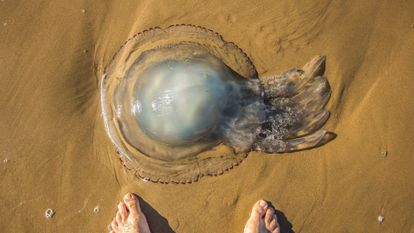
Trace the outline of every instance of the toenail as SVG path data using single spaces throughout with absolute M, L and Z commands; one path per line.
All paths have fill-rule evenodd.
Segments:
M 261 200 L 259 204 L 259 206 L 263 208 L 263 209 L 266 208 L 267 208 L 267 202 L 262 200 Z
M 125 195 L 124 200 L 126 202 L 134 200 L 133 194 L 130 193 L 130 194 Z

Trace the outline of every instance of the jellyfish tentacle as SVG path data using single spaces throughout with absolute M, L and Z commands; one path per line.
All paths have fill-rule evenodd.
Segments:
M 328 119 L 330 114 L 325 108 L 326 105 L 329 100 L 331 94 L 331 90 L 328 82 L 325 77 L 321 76 L 317 76 L 309 81 L 304 87 L 304 91 L 292 97 L 292 101 L 300 110 L 297 111 L 301 114 L 298 114 L 300 119 L 296 123 L 290 130 L 291 132 L 290 137 L 301 136 L 308 134 L 322 127 Z
M 264 100 L 266 107 L 266 121 L 263 123 L 255 143 L 255 147 L 259 150 L 271 153 L 279 153 L 305 149 L 317 146 L 328 131 L 321 129 L 328 119 L 330 114 L 325 108 L 331 94 L 331 89 L 329 83 L 324 75 L 325 67 L 325 56 L 316 56 L 301 69 L 297 68 L 291 69 L 280 75 L 262 78 L 261 81 L 263 88 Z
M 304 65 L 302 69 L 304 72 L 308 77 L 323 76 L 323 75 L 325 71 L 326 60 L 326 56 L 320 55 L 313 57 L 308 63 L 307 63 Z
M 330 97 L 331 91 L 329 84 L 326 78 L 321 76 L 317 76 L 309 81 L 303 88 L 301 92 L 296 95 L 292 97 L 292 101 L 298 105 L 302 106 L 307 112 L 317 112 L 324 108 Z
M 330 112 L 326 110 L 322 111 L 321 111 L 316 114 L 306 118 L 294 125 L 289 129 L 290 134 L 289 135 L 290 138 L 294 138 L 299 137 L 310 134 L 312 132 L 314 132 L 319 129 L 325 124 L 328 119 L 330 115 Z
M 321 129 L 311 134 L 301 137 L 285 140 L 275 139 L 269 136 L 255 143 L 254 149 L 259 151 L 263 151 L 267 153 L 280 153 L 289 152 L 307 149 L 312 148 L 319 145 L 323 140 L 328 131 Z
M 304 74 L 303 70 L 294 68 L 289 70 L 283 74 L 263 77 L 260 81 L 264 87 L 264 98 L 275 98 L 284 96 L 285 97 L 293 95 L 297 93 L 297 92 L 306 81 L 303 74 Z

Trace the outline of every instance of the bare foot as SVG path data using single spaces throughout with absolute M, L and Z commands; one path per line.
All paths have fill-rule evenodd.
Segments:
M 133 194 L 129 193 L 124 196 L 124 200 L 119 203 L 117 212 L 111 224 L 111 229 L 112 227 L 111 233 L 150 233 L 149 226 L 145 217 L 140 208 L 138 198 Z
M 263 200 L 258 200 L 255 204 L 252 209 L 251 214 L 246 224 L 244 229 L 244 233 L 280 233 L 280 230 L 275 212 L 275 210 L 271 207 Z

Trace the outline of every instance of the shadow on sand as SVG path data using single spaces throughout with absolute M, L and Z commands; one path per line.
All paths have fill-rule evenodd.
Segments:
M 279 225 L 280 229 L 280 233 L 295 233 L 292 225 L 288 220 L 285 215 L 282 211 L 276 209 L 271 202 L 268 202 L 272 208 L 273 207 L 275 210 L 275 211 Z
M 170 226 L 167 219 L 165 218 L 153 208 L 144 200 L 140 197 L 139 200 L 141 208 L 145 215 L 149 225 L 152 233 L 175 233 L 171 227 Z

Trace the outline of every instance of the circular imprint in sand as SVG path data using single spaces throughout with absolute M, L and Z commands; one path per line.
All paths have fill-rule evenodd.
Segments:
M 302 69 L 291 69 L 283 74 L 259 79 L 254 66 L 246 54 L 233 43 L 227 42 L 218 34 L 208 29 L 190 25 L 174 25 L 165 29 L 153 28 L 137 34 L 125 43 L 105 71 L 101 85 L 101 102 L 106 131 L 115 146 L 124 165 L 145 181 L 164 183 L 191 183 L 206 175 L 219 175 L 239 164 L 252 149 L 271 153 L 276 152 L 287 152 L 317 146 L 327 132 L 320 129 L 327 119 L 329 113 L 324 108 L 330 94 L 329 84 L 323 76 L 325 57 L 316 57 Z

